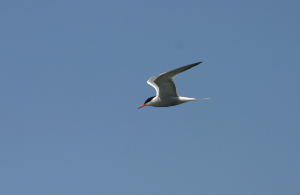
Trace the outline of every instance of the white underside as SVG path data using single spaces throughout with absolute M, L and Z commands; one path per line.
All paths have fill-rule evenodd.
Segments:
M 161 99 L 160 97 L 156 96 L 149 102 L 148 102 L 146 106 L 161 107 L 166 107 L 173 106 L 188 102 L 188 101 L 192 101 L 199 100 L 210 99 L 208 98 L 200 99 L 184 97 L 170 97 Z

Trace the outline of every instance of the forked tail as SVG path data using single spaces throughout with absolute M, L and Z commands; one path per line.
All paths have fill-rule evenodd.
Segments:
M 210 98 L 204 98 L 200 99 L 194 99 L 197 100 L 201 100 L 212 99 Z

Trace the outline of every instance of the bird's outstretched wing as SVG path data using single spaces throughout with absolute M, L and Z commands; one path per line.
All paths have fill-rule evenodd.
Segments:
M 173 81 L 173 78 L 177 75 L 184 71 L 189 69 L 203 62 L 198 62 L 196 63 L 195 63 L 178 68 L 174 70 L 157 75 L 150 78 L 147 82 L 149 85 L 153 86 L 156 90 L 156 95 L 162 98 L 171 96 L 178 97 L 177 90 L 176 92 L 176 87 Z

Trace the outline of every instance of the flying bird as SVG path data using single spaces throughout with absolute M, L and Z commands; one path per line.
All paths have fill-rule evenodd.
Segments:
M 173 81 L 174 77 L 182 72 L 187 70 L 203 62 L 198 62 L 192 64 L 181 67 L 174 70 L 157 75 L 150 78 L 147 82 L 150 85 L 156 89 L 156 96 L 151 97 L 146 100 L 145 103 L 141 105 L 138 109 L 139 109 L 145 106 L 162 107 L 166 107 L 178 105 L 189 101 L 202 100 L 207 99 L 211 99 L 209 98 L 198 99 L 194 98 L 182 97 L 177 94 L 176 87 Z

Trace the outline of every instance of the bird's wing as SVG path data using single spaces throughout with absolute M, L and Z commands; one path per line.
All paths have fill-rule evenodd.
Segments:
M 184 66 L 174 70 L 157 75 L 150 78 L 147 82 L 149 85 L 153 86 L 156 90 L 156 95 L 162 98 L 171 96 L 178 97 L 175 85 L 173 81 L 173 78 L 180 73 L 193 67 L 201 63 L 202 62 L 198 62 L 196 63 Z

